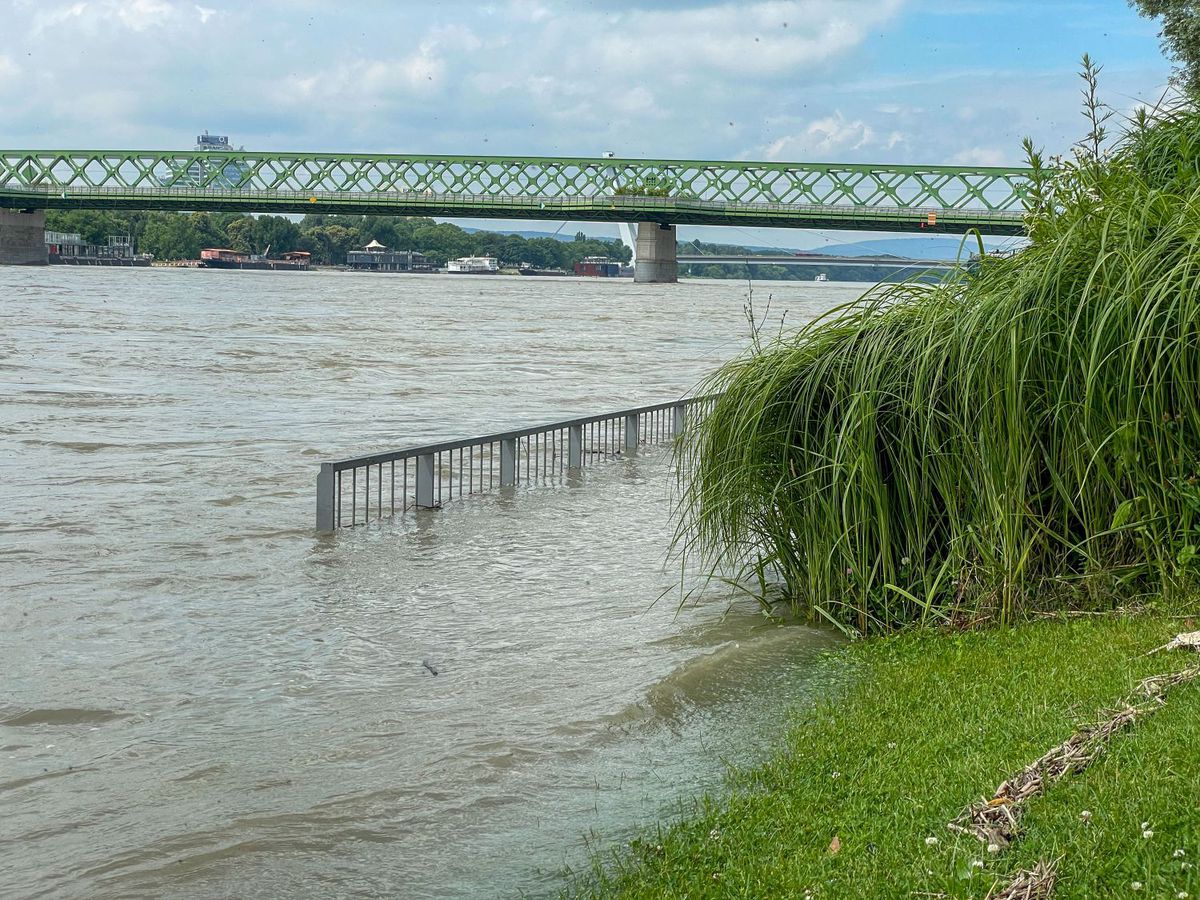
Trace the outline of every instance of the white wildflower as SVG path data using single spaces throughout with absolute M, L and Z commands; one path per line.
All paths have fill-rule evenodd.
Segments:
M 1085 809 L 1080 814 L 1080 819 L 1085 823 L 1089 823 L 1092 816 L 1092 814 L 1090 811 Z
M 1142 837 L 1145 839 L 1149 839 L 1153 837 L 1154 832 L 1150 828 L 1142 831 Z
M 1142 883 L 1138 881 L 1133 881 L 1130 886 L 1132 891 L 1140 891 L 1143 887 Z
M 999 853 L 1001 849 L 1000 845 L 993 843 L 989 843 L 987 846 L 987 851 L 991 854 L 995 854 Z
M 1180 848 L 1175 850 L 1173 854 L 1174 858 L 1181 858 L 1185 856 L 1185 850 L 1182 848 Z
M 925 838 L 925 844 L 930 847 L 935 846 L 940 842 L 936 836 L 929 836 Z
M 971 866 L 974 868 L 980 869 L 984 868 L 984 863 L 982 859 L 976 859 L 971 861 Z

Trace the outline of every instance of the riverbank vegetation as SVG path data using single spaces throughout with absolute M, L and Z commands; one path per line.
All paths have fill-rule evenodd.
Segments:
M 780 584 L 790 602 L 853 634 L 880 632 L 910 624 L 1011 623 L 1034 609 L 1101 610 L 1147 595 L 1177 596 L 1193 584 L 1200 557 L 1200 118 L 1193 106 L 1138 114 L 1116 145 L 1107 148 L 1103 116 L 1093 100 L 1092 133 L 1070 158 L 1049 163 L 1027 146 L 1035 176 L 1028 200 L 1029 247 L 1010 257 L 985 259 L 977 271 L 940 284 L 886 285 L 794 332 L 756 341 L 750 353 L 719 370 L 701 390 L 722 395 L 714 409 L 679 445 L 680 472 L 685 491 L 679 546 L 716 572 Z
M 602 256 L 625 263 L 631 259 L 631 250 L 619 241 L 588 238 L 578 232 L 572 241 L 485 232 L 469 232 L 456 225 L 422 217 L 331 215 L 306 215 L 297 222 L 283 216 L 253 216 L 230 213 L 118 212 L 82 210 L 47 212 L 48 230 L 79 234 L 89 243 L 103 244 L 113 234 L 131 235 L 137 252 L 153 254 L 157 259 L 197 259 L 202 248 L 223 247 L 250 253 L 303 250 L 311 253 L 315 265 L 343 265 L 348 251 L 362 248 L 374 239 L 395 250 L 412 250 L 424 253 L 433 265 L 442 266 L 450 259 L 466 256 L 494 256 L 503 265 L 526 263 L 536 267 L 570 269 L 585 256 Z
M 599 861 L 592 879 L 575 887 L 581 895 L 641 897 L 986 897 L 1041 861 L 1055 863 L 1058 897 L 1138 896 L 1182 898 L 1200 895 L 1200 682 L 1172 687 L 1158 711 L 1113 736 L 1106 750 L 1085 771 L 1068 774 L 1026 805 L 1019 838 L 1008 849 L 990 849 L 975 837 L 946 828 L 960 813 L 1084 725 L 1097 721 L 1122 704 L 1147 676 L 1197 667 L 1200 657 L 1181 653 L 1145 654 L 1191 623 L 1159 611 L 1156 615 L 1085 617 L 952 634 L 923 629 L 852 645 L 827 661 L 829 679 L 840 686 L 818 707 L 797 713 L 785 742 L 764 766 L 733 776 L 728 798 L 702 803 L 693 816 L 675 827 L 645 834 L 614 859 Z

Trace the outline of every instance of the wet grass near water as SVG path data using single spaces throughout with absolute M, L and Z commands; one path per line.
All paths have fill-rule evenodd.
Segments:
M 674 827 L 645 835 L 615 857 L 601 862 L 601 873 L 575 888 L 580 895 L 640 897 L 904 897 L 922 894 L 981 898 L 1013 873 L 1042 859 L 1059 861 L 1058 897 L 1143 895 L 1157 897 L 1200 896 L 1200 761 L 1200 684 L 1183 685 L 1169 694 L 1163 709 L 1115 738 L 1108 752 L 1085 771 L 1051 784 L 1046 794 L 1030 802 L 1017 841 L 1006 851 L 992 854 L 974 837 L 954 834 L 945 826 L 972 801 L 990 796 L 1000 782 L 1127 697 L 1141 678 L 1198 662 L 1194 654 L 1143 655 L 1180 630 L 1181 620 L 1151 615 L 1045 622 L 972 633 L 911 632 L 852 645 L 835 664 L 852 677 L 842 695 L 798 715 L 783 746 L 767 765 L 733 776 L 728 797 L 701 803 L 694 817 Z

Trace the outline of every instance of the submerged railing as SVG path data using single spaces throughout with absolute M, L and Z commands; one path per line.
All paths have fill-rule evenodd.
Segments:
M 415 509 L 436 509 L 451 500 L 506 487 L 543 483 L 605 459 L 615 458 L 644 445 L 667 443 L 683 431 L 689 416 L 705 415 L 717 398 L 699 397 L 567 420 L 471 438 L 322 463 L 317 482 L 316 529 L 324 533 L 384 519 Z

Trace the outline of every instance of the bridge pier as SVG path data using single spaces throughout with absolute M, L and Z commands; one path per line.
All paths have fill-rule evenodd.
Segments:
M 45 224 L 46 214 L 44 209 L 25 211 L 6 209 L 0 209 L 0 265 L 45 265 L 49 262 L 45 241 Z
M 678 277 L 676 226 L 651 222 L 639 222 L 637 235 L 634 279 L 636 283 L 677 283 Z

